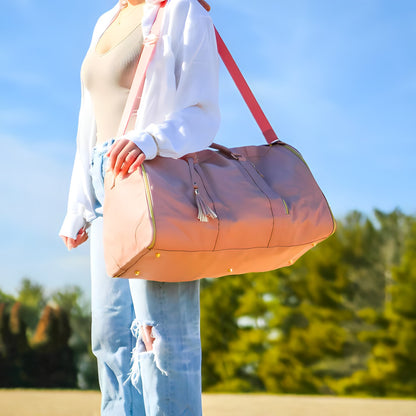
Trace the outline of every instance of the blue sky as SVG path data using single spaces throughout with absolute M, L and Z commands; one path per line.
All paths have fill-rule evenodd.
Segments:
M 303 0 L 285 1 L 211 0 L 213 19 L 254 91 L 279 136 L 302 152 L 327 197 L 336 216 L 341 217 L 354 208 L 370 215 L 374 207 L 389 212 L 397 207 L 409 214 L 416 214 L 416 116 L 416 2 L 409 0 Z M 2 144 L 0 226 L 1 238 L 0 289 L 12 293 L 25 275 L 51 289 L 74 283 L 89 291 L 88 245 L 68 253 L 57 236 L 64 214 L 73 158 L 80 95 L 79 76 L 80 65 L 88 46 L 93 26 L 99 15 L 114 5 L 116 0 L 73 0 L 65 2 L 14 0 L 3 4 L 0 57 L 0 139 Z M 221 95 L 222 125 L 216 141 L 229 146 L 262 143 L 262 138 L 226 72 L 221 69 Z

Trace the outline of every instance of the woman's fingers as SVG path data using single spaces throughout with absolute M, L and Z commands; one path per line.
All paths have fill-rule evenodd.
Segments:
M 126 163 L 126 159 L 128 156 L 130 152 L 130 146 L 128 145 L 126 145 L 120 152 L 117 157 L 117 159 L 114 166 L 113 171 L 116 177 L 117 176 L 120 174 L 124 163 L 125 164 Z
M 68 249 L 69 250 L 70 250 L 76 247 L 75 244 L 75 240 L 71 238 L 65 236 L 61 236 L 62 239 L 64 243 Z
M 109 158 L 109 168 L 114 171 L 115 167 L 116 164 L 122 150 L 130 143 L 131 143 L 129 140 L 125 139 L 120 139 L 122 140 L 117 140 L 111 147 L 107 155 Z
M 64 243 L 68 249 L 68 250 L 70 249 L 69 246 L 69 238 L 65 236 L 60 235 L 60 236 L 62 239 Z
M 77 247 L 83 243 L 88 239 L 88 234 L 85 229 L 86 228 L 81 228 L 78 233 L 76 239 L 73 239 L 69 237 L 63 236 L 61 234 L 61 237 L 68 250 L 72 250 L 72 249 Z
M 86 241 L 87 241 L 88 237 L 88 233 L 86 232 L 85 228 L 82 228 L 78 233 L 78 234 L 74 243 L 75 244 L 74 248 L 82 244 Z
M 109 167 L 114 173 L 117 177 L 120 173 L 123 177 L 132 172 L 136 169 L 142 164 L 145 159 L 145 156 L 135 143 L 129 140 L 125 139 L 120 139 L 114 143 L 107 155 L 109 158 Z
M 132 173 L 133 172 L 141 166 L 145 159 L 145 156 L 142 152 L 131 165 L 129 169 L 128 173 Z
M 128 173 L 131 166 L 137 159 L 141 153 L 141 151 L 137 148 L 134 150 L 129 152 L 125 158 L 125 159 L 120 171 L 122 178 L 126 176 Z

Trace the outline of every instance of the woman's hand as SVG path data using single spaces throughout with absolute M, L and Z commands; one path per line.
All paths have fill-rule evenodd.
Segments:
M 111 169 L 116 177 L 120 174 L 122 178 L 128 174 L 133 172 L 142 165 L 145 159 L 145 155 L 137 145 L 131 141 L 127 139 L 120 139 L 115 142 L 112 146 L 107 154 L 109 158 L 109 169 Z
M 79 231 L 75 240 L 69 237 L 64 236 L 60 236 L 64 242 L 64 243 L 67 247 L 69 251 L 72 249 L 77 247 L 87 241 L 88 237 L 88 233 L 87 233 L 85 228 L 84 227 L 79 230 Z

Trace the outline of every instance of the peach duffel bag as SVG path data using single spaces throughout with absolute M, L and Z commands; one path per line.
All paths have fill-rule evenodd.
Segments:
M 278 139 L 217 32 L 217 41 L 220 54 L 263 132 L 269 144 L 228 149 L 221 145 L 176 159 L 161 157 L 143 163 L 142 167 L 123 179 L 115 179 L 110 171 L 105 178 L 104 225 L 104 246 L 107 271 L 110 276 L 168 282 L 189 281 L 207 277 L 211 278 L 227 275 L 267 271 L 291 265 L 303 254 L 335 232 L 335 222 L 327 202 L 304 160 L 297 150 Z M 143 87 L 145 73 L 153 52 L 154 43 L 145 44 L 120 127 L 125 132 L 131 114 Z M 163 14 L 162 6 L 151 31 L 157 35 Z

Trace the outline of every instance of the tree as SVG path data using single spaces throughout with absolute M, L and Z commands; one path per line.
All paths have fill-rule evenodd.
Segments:
M 31 343 L 34 353 L 34 366 L 36 369 L 36 387 L 49 388 L 57 387 L 72 388 L 76 387 L 77 375 L 76 367 L 72 351 L 68 344 L 71 332 L 69 321 L 69 317 L 66 311 L 56 306 L 47 305 L 43 311 L 34 336 Z
M 6 303 L 0 303 L 0 387 L 10 387 L 10 376 L 13 369 L 11 363 L 9 359 L 9 355 L 11 340 L 11 334 L 9 324 L 10 316 L 6 309 Z
M 68 286 L 56 292 L 51 295 L 52 300 L 70 316 L 70 324 L 72 333 L 68 343 L 74 354 L 74 359 L 76 363 L 78 374 L 78 386 L 83 389 L 98 389 L 98 376 L 96 359 L 91 350 L 91 327 L 90 308 L 89 304 L 84 298 L 82 290 L 77 286 Z
M 33 282 L 28 278 L 23 278 L 20 284 L 18 291 L 17 301 L 21 303 L 22 307 L 21 314 L 23 321 L 26 323 L 30 336 L 34 333 L 40 314 L 47 302 L 42 285 Z
M 231 278 L 219 279 L 204 279 L 201 283 L 201 334 L 202 354 L 203 358 L 202 365 L 202 382 L 204 390 L 209 391 L 215 390 L 215 386 L 222 381 L 229 379 L 230 375 L 229 363 L 227 357 L 231 342 L 237 338 L 238 334 L 238 327 L 235 312 L 239 306 L 239 298 L 244 292 L 245 284 L 245 279 L 241 277 L 235 276 Z
M 345 327 L 347 322 L 354 317 L 345 305 L 344 298 L 351 289 L 345 265 L 342 261 L 342 242 L 337 234 L 303 257 L 294 266 L 275 271 L 275 288 L 269 295 L 269 309 L 271 313 L 269 325 L 275 334 L 275 339 L 270 341 L 270 347 L 264 354 L 259 365 L 259 374 L 268 392 L 312 394 L 333 392 L 329 382 L 333 378 L 341 377 L 346 372 L 344 360 L 350 339 L 349 332 Z
M 378 331 L 372 334 L 374 343 L 368 363 L 367 369 L 356 372 L 352 377 L 343 383 L 343 392 L 375 395 L 379 396 L 408 397 L 416 397 L 416 354 L 415 350 L 416 340 L 416 221 L 414 218 L 410 223 L 410 230 L 402 241 L 403 252 L 398 266 L 393 266 L 391 270 L 391 281 L 387 291 L 388 295 L 384 314 Z
M 215 384 L 210 387 L 210 391 L 249 392 L 256 391 L 264 391 L 264 385 L 258 374 L 258 367 L 262 357 L 269 345 L 268 315 L 269 315 L 267 300 L 269 292 L 275 285 L 274 275 L 264 273 L 229 277 L 211 282 L 215 287 L 215 293 L 221 300 L 223 288 L 227 288 L 232 294 L 232 302 L 228 303 L 229 295 L 226 295 L 228 309 L 223 315 L 217 315 L 218 319 L 222 319 L 222 325 L 225 326 L 228 320 L 228 327 L 233 329 L 227 331 L 223 340 L 225 347 L 219 352 L 211 355 L 217 377 Z M 210 342 L 215 342 L 216 336 L 212 334 Z M 214 293 L 214 287 L 211 287 L 211 294 Z M 212 327 L 211 331 L 215 331 L 216 327 Z M 204 335 L 205 329 L 203 325 L 202 330 Z M 215 361 L 218 356 L 221 361 Z
M 20 386 L 27 387 L 31 386 L 33 377 L 32 368 L 32 362 L 33 356 L 27 339 L 26 330 L 27 326 L 23 319 L 23 308 L 21 302 L 16 302 L 13 306 L 11 310 L 9 323 L 10 333 L 10 345 L 8 353 L 8 358 L 12 364 L 13 368 L 10 375 L 10 386 L 18 387 Z
M 0 290 L 0 304 L 4 304 L 6 308 L 15 303 L 16 301 L 16 299 L 12 296 Z

